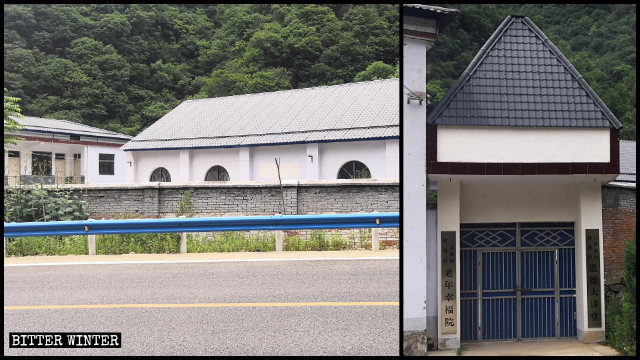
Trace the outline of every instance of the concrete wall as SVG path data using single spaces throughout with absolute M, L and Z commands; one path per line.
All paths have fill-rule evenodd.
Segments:
M 282 194 L 278 183 L 250 182 L 226 182 L 220 183 L 200 182 L 198 183 L 173 183 L 96 186 L 68 185 L 67 187 L 84 192 L 90 214 L 94 218 L 111 218 L 119 216 L 150 217 L 174 216 L 178 209 L 178 204 L 187 189 L 193 189 L 192 201 L 197 216 L 265 215 L 282 213 Z M 365 212 L 399 212 L 399 181 L 355 180 L 336 180 L 331 181 L 285 181 L 283 185 L 286 214 L 346 213 Z
M 120 183 L 124 183 L 126 179 L 127 166 L 126 161 L 127 161 L 125 152 L 118 148 L 105 146 L 87 146 L 87 156 L 85 164 L 87 165 L 86 176 L 86 183 L 91 184 Z M 99 175 L 99 154 L 114 154 L 114 175 Z
M 441 162 L 502 162 L 535 163 L 574 162 L 610 162 L 610 132 L 608 128 L 598 129 L 540 128 L 460 127 L 437 126 L 438 141 L 437 148 L 437 160 Z
M 229 174 L 231 181 L 278 181 L 278 175 L 274 157 L 280 160 L 280 173 L 282 180 L 336 180 L 340 168 L 348 161 L 356 160 L 364 163 L 371 170 L 372 178 L 383 179 L 397 179 L 399 175 L 399 139 L 380 140 L 322 143 L 298 144 L 270 146 L 185 150 L 145 151 L 129 152 L 134 168 L 129 176 L 131 182 L 140 183 L 148 182 L 151 174 L 157 167 L 164 167 L 169 171 L 173 182 L 204 181 L 206 172 L 216 164 L 225 168 Z

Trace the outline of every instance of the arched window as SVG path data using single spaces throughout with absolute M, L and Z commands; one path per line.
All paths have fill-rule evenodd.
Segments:
M 339 171 L 338 175 L 338 179 L 354 179 L 371 178 L 371 173 L 367 166 L 361 162 L 357 161 L 349 161 L 342 166 Z
M 167 169 L 166 169 L 162 167 L 155 169 L 152 173 L 150 178 L 150 182 L 171 182 L 171 178 L 170 174 Z
M 209 169 L 205 177 L 205 181 L 228 181 L 230 180 L 229 175 L 227 171 L 224 167 L 216 165 Z

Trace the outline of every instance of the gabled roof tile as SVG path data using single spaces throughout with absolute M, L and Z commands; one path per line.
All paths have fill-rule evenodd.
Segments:
M 324 141 L 341 141 L 399 137 L 399 79 L 387 79 L 338 85 L 195 100 L 184 101 L 125 145 L 122 150 L 142 150 L 248 146 Z
M 551 127 L 612 127 L 618 129 L 623 126 L 565 57 L 529 18 L 521 16 L 508 16 L 484 45 L 460 77 L 426 119 L 428 123 L 437 125 Z

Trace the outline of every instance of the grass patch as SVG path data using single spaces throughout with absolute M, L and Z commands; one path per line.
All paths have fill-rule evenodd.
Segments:
M 231 232 L 187 233 L 187 253 L 226 252 L 260 252 L 275 251 L 275 233 L 266 231 L 255 232 Z M 180 233 L 154 233 L 152 234 L 114 234 L 96 235 L 96 251 L 97 255 L 142 254 L 179 253 Z M 7 238 L 6 251 L 8 256 L 63 255 L 88 255 L 87 235 L 75 235 L 73 236 L 56 236 Z M 353 231 L 346 240 L 337 230 L 329 233 L 319 230 L 311 231 L 306 239 L 294 233 L 283 238 L 283 251 L 337 251 L 360 248 L 371 249 L 370 234 L 370 229 L 363 229 L 358 231 Z

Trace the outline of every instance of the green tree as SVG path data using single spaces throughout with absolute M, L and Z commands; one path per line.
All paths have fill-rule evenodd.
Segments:
M 365 70 L 358 73 L 354 78 L 354 82 L 364 81 L 386 79 L 394 77 L 396 72 L 392 66 L 386 64 L 381 61 L 377 61 L 370 64 Z
M 607 341 L 624 355 L 635 356 L 636 350 L 636 230 L 634 226 L 633 239 L 626 244 L 623 261 L 624 265 L 624 270 L 623 275 L 625 283 L 625 289 L 618 296 L 618 298 L 614 297 L 607 306 Z
M 21 139 L 12 134 L 14 134 L 22 129 L 23 126 L 18 122 L 11 117 L 23 117 L 19 105 L 15 103 L 21 100 L 15 97 L 11 97 L 6 95 L 7 90 L 5 87 L 4 92 L 4 144 L 6 149 L 7 144 L 17 144 L 17 140 Z

